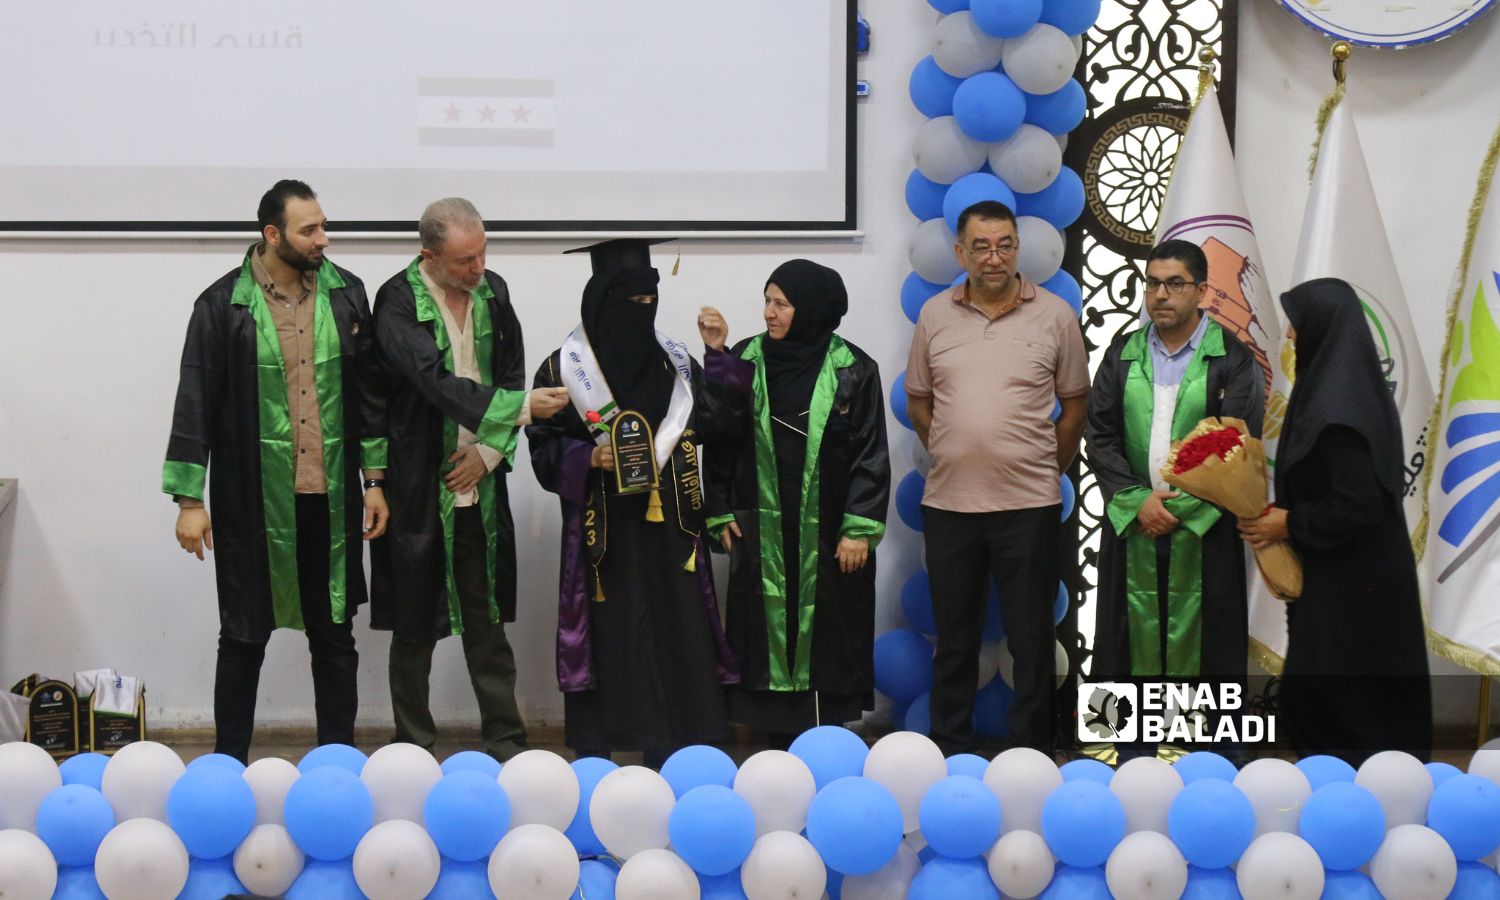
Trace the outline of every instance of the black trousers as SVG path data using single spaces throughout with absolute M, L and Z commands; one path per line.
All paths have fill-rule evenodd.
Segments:
M 1003 623 L 1014 664 L 1014 698 L 1010 711 L 1013 744 L 1052 754 L 1055 713 L 1055 631 L 1053 613 L 1060 574 L 1059 541 L 1060 504 L 1047 507 L 982 513 L 957 513 L 923 506 L 925 547 L 937 633 L 930 703 L 932 737 L 945 754 L 973 751 L 977 744 L 972 719 L 989 576 L 998 584 Z
M 304 626 L 311 657 L 318 743 L 354 743 L 354 723 L 358 705 L 357 690 L 358 655 L 352 631 L 352 609 L 343 624 L 332 622 L 328 591 L 330 569 L 329 548 L 330 520 L 327 496 L 322 494 L 296 496 L 297 558 L 299 589 Z M 259 676 L 268 640 L 251 642 L 232 638 L 220 632 L 214 698 L 216 737 L 215 751 L 246 762 L 252 737 Z

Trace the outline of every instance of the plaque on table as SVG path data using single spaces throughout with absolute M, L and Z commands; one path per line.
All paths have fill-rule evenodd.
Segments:
M 91 745 L 93 752 L 111 754 L 127 744 L 146 739 L 144 687 L 138 689 L 134 711 L 130 714 L 123 714 L 111 711 L 102 711 L 95 707 L 93 701 L 97 701 L 98 693 L 92 698 L 89 708 L 91 726 Z
M 56 679 L 38 682 L 31 691 L 27 730 L 27 740 L 47 751 L 54 759 L 64 760 L 80 752 L 80 713 L 76 695 L 71 685 Z
M 617 491 L 621 494 L 632 494 L 655 490 L 659 485 L 659 472 L 656 464 L 654 442 L 650 426 L 643 415 L 638 412 L 626 410 L 616 415 L 610 425 L 610 437 Z

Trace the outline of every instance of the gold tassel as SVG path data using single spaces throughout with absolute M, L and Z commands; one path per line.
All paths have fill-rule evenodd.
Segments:
M 677 276 L 679 272 L 681 259 L 681 243 L 680 238 L 676 241 L 677 247 L 677 253 L 671 273 L 672 276 Z
M 602 586 L 602 580 L 596 568 L 595 571 L 595 580 L 596 584 L 593 598 L 595 602 L 604 602 L 606 598 Z
M 665 521 L 662 509 L 662 505 L 659 490 L 653 489 L 650 493 L 648 505 L 648 509 L 645 516 L 646 521 L 656 523 L 660 523 Z
M 683 567 L 684 571 L 691 573 L 696 573 L 696 548 L 694 548 Z

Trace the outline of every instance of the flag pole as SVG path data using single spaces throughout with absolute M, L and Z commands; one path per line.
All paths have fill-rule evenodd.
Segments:
M 1347 63 L 1352 54 L 1352 46 L 1348 41 L 1340 40 L 1332 44 L 1330 50 L 1335 87 L 1320 105 L 1316 122 L 1316 136 L 1308 167 L 1308 176 L 1310 182 L 1315 173 L 1323 135 L 1330 117 L 1345 95 L 1347 68 Z

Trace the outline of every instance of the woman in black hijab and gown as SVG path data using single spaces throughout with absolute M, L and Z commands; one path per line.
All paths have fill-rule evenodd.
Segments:
M 835 270 L 801 258 L 781 265 L 764 286 L 766 332 L 738 343 L 731 352 L 753 373 L 754 411 L 740 421 L 738 440 L 709 446 L 709 463 L 713 474 L 708 525 L 731 558 L 726 631 L 743 679 L 728 691 L 729 719 L 767 732 L 772 748 L 784 748 L 805 728 L 854 721 L 872 706 L 875 548 L 883 534 L 891 483 L 881 382 L 877 364 L 860 349 L 834 333 L 849 305 L 843 281 Z
M 1303 566 L 1303 594 L 1287 606 L 1289 639 L 1280 692 L 1281 727 L 1299 755 L 1330 754 L 1357 766 L 1376 751 L 1401 750 L 1427 761 L 1431 748 L 1431 699 L 1424 626 L 1415 561 L 1402 504 L 1406 489 L 1399 415 L 1359 299 L 1347 282 L 1323 277 L 1297 286 L 1281 297 L 1296 348 L 1296 376 L 1275 458 L 1276 506 L 1258 520 L 1241 520 L 1241 532 L 1253 545 L 1289 539 Z

